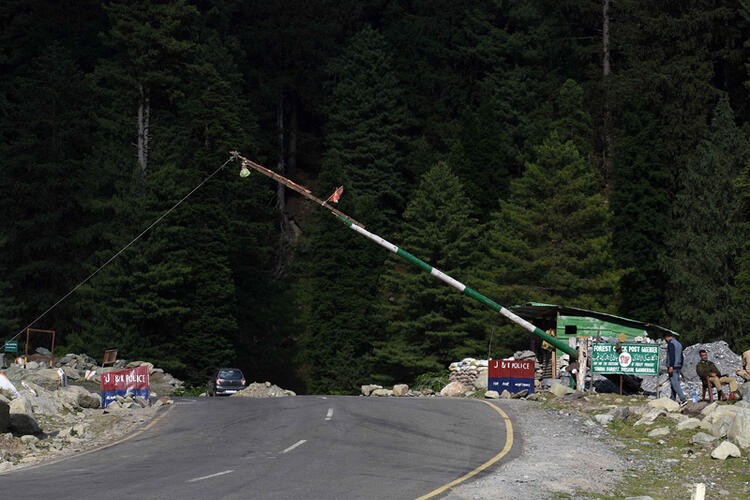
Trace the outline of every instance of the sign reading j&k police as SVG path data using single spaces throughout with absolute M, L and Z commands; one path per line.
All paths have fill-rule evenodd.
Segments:
M 124 397 L 128 394 L 132 394 L 133 397 L 140 396 L 148 401 L 149 397 L 149 369 L 147 365 L 143 365 L 132 369 L 102 373 L 100 377 L 101 385 L 102 407 L 105 408 L 119 396 Z
M 529 394 L 534 392 L 534 384 L 535 362 L 527 360 L 489 360 L 488 365 L 488 390 L 493 390 L 499 393 L 505 390 L 512 394 L 527 390 Z

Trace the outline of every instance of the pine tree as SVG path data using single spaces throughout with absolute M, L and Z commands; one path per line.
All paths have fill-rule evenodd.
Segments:
M 19 316 L 29 323 L 54 304 L 81 278 L 78 263 L 87 252 L 86 241 L 78 238 L 77 227 L 86 221 L 82 207 L 88 195 L 84 183 L 84 158 L 88 151 L 92 123 L 89 99 L 90 89 L 70 53 L 54 42 L 46 52 L 32 60 L 4 83 L 7 100 L 0 126 L 0 154 L 3 158 L 0 177 L 0 214 L 0 232 L 7 240 L 0 250 L 0 257 L 8 271 L 4 276 L 10 288 L 9 292 L 17 306 Z M 65 302 L 41 320 L 36 327 L 57 329 L 62 335 L 70 326 L 70 302 Z
M 454 360 L 477 355 L 485 333 L 480 329 L 476 329 L 467 316 L 467 299 L 454 289 L 408 265 L 398 257 L 391 257 L 382 282 L 382 297 L 378 315 L 386 320 L 384 331 L 376 343 L 375 355 L 378 375 L 383 383 L 412 382 L 420 375 L 439 372 Z M 398 245 L 453 277 L 465 276 L 475 259 L 477 234 L 476 222 L 471 214 L 472 205 L 460 181 L 447 164 L 440 162 L 424 174 L 404 213 L 402 231 Z
M 557 108 L 568 111 L 556 119 L 557 128 L 535 151 L 535 160 L 527 164 L 523 176 L 511 182 L 508 200 L 500 199 L 500 209 L 493 214 L 488 230 L 488 253 L 490 260 L 485 262 L 484 279 L 490 296 L 501 304 L 512 305 L 531 301 L 552 303 L 611 312 L 617 311 L 621 273 L 614 264 L 611 227 L 611 215 L 602 192 L 602 180 L 597 167 L 589 160 L 584 159 L 576 144 L 583 144 L 588 133 L 585 125 L 572 135 L 570 123 L 587 123 L 580 113 L 582 96 L 573 85 L 565 84 Z M 523 346 L 526 333 L 505 324 L 500 328 L 505 355 Z M 566 142 L 560 141 L 560 133 L 571 137 Z
M 667 309 L 672 327 L 683 335 L 685 341 L 690 343 L 721 339 L 733 342 L 739 331 L 738 305 L 732 295 L 737 269 L 737 262 L 744 240 L 748 237 L 743 224 L 737 224 L 737 209 L 741 203 L 734 181 L 750 159 L 750 145 L 745 135 L 737 128 L 729 101 L 725 96 L 717 104 L 710 128 L 681 177 L 681 188 L 676 197 L 673 217 L 676 227 L 667 242 L 668 256 L 663 264 L 669 278 Z
M 396 79 L 391 67 L 391 55 L 384 38 L 374 29 L 368 28 L 354 36 L 342 53 L 331 65 L 332 94 L 327 137 L 327 147 L 319 184 L 332 191 L 339 183 L 345 186 L 341 209 L 356 219 L 360 217 L 372 231 L 393 234 L 403 205 L 405 182 L 402 173 L 404 113 Z M 307 264 L 302 277 L 303 290 L 302 301 L 309 306 L 303 317 L 307 331 L 303 345 L 307 352 L 305 361 L 311 378 L 310 386 L 313 391 L 329 390 L 352 391 L 363 382 L 367 369 L 365 355 L 370 351 L 372 339 L 378 337 L 379 325 L 373 310 L 373 301 L 377 295 L 377 281 L 386 257 L 380 249 L 363 239 L 347 233 L 345 227 L 322 211 L 321 220 L 311 228 L 307 254 L 302 256 Z

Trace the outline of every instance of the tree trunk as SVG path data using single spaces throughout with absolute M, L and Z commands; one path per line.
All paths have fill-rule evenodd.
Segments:
M 285 187 L 282 183 L 277 183 L 277 198 L 276 205 L 279 215 L 279 230 L 276 267 L 274 273 L 277 278 L 283 276 L 289 257 L 289 244 L 291 232 L 290 224 L 286 206 Z M 285 114 L 285 101 L 283 91 L 280 91 L 277 112 L 277 128 L 279 147 L 278 151 L 277 172 L 282 175 L 286 175 L 286 137 L 285 122 L 284 118 Z
M 603 54 L 602 67 L 603 73 L 602 77 L 603 93 L 603 114 L 602 147 L 602 165 L 605 185 L 605 189 L 610 185 L 612 172 L 611 141 L 611 113 L 609 100 L 610 78 L 610 41 L 609 10 L 610 0 L 603 0 L 602 17 L 602 42 Z
M 150 99 L 148 89 L 139 83 L 139 99 L 137 123 L 138 130 L 137 145 L 137 158 L 142 180 L 146 178 L 148 167 L 149 148 L 150 106 Z

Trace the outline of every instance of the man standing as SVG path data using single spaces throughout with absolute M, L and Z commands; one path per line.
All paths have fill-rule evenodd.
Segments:
M 742 357 L 743 367 L 741 370 L 736 370 L 736 374 L 741 377 L 746 381 L 750 381 L 750 350 L 747 350 L 742 353 Z
M 724 394 L 721 388 L 723 384 L 728 384 L 732 398 L 741 399 L 737 390 L 737 383 L 735 377 L 723 376 L 716 365 L 708 359 L 707 351 L 704 349 L 699 350 L 700 360 L 696 366 L 696 372 L 700 379 L 705 388 L 708 382 L 716 388 L 719 400 L 725 400 L 728 398 Z
M 680 383 L 680 376 L 683 363 L 683 349 L 680 342 L 676 340 L 671 332 L 667 332 L 664 336 L 664 339 L 667 343 L 667 369 L 671 387 L 671 399 L 677 401 L 678 397 L 680 404 L 688 402 L 682 390 Z

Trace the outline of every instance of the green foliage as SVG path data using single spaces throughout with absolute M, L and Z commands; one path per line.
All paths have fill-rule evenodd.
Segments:
M 0 333 L 8 337 L 49 308 L 215 170 L 234 149 L 267 166 L 284 165 L 288 176 L 324 196 L 343 183 L 342 211 L 506 306 L 536 299 L 605 310 L 696 334 L 696 338 L 726 339 L 738 347 L 750 343 L 750 244 L 746 235 L 748 177 L 737 133 L 719 111 L 708 126 L 718 96 L 727 95 L 740 130 L 748 127 L 747 65 L 750 61 L 750 8 L 747 1 L 610 2 L 610 75 L 602 79 L 602 2 L 534 2 L 450 1 L 414 2 L 122 1 L 7 0 L 0 7 Z M 35 326 L 55 328 L 61 344 L 93 354 L 117 344 L 125 357 L 143 357 L 200 383 L 212 363 L 236 363 L 253 376 L 304 391 L 353 392 L 360 383 L 439 373 L 447 361 L 483 353 L 489 330 L 495 357 L 527 347 L 529 334 L 354 234 L 333 217 L 290 193 L 278 204 L 276 182 L 255 175 L 243 180 L 228 168 L 213 177 L 85 285 L 50 309 Z M 283 215 L 295 232 L 282 253 L 278 221 Z M 281 261 L 288 273 L 274 273 Z
M 369 228 L 375 231 L 393 232 L 401 209 L 406 186 L 400 167 L 402 162 L 404 118 L 397 82 L 391 68 L 391 55 L 383 36 L 368 27 L 353 37 L 342 54 L 330 66 L 333 98 L 330 110 L 326 153 L 321 174 L 321 184 L 331 191 L 337 184 L 343 184 L 346 190 L 340 206 L 342 210 L 356 218 L 363 215 Z M 354 390 L 366 380 L 368 369 L 366 357 L 382 328 L 381 322 L 375 317 L 372 304 L 377 294 L 377 282 L 385 257 L 383 250 L 362 238 L 347 234 L 343 225 L 326 212 L 311 229 L 301 284 L 302 301 L 306 306 L 304 318 L 306 333 L 303 343 L 305 354 L 304 360 L 310 372 L 310 389 L 315 392 L 334 389 Z
M 681 176 L 681 189 L 677 194 L 674 206 L 674 229 L 668 241 L 668 253 L 664 265 L 669 278 L 667 305 L 672 327 L 683 334 L 686 342 L 702 342 L 720 338 L 732 343 L 740 329 L 738 307 L 733 296 L 733 292 L 738 260 L 744 241 L 748 238 L 747 227 L 738 217 L 740 198 L 735 186 L 735 179 L 750 160 L 750 146 L 746 136 L 735 126 L 733 113 L 727 99 L 722 97 L 717 104 L 710 129 Z
M 454 360 L 476 355 L 483 342 L 484 332 L 469 321 L 466 307 L 468 299 L 453 288 L 410 266 L 399 257 L 394 256 L 389 259 L 387 272 L 382 277 L 382 296 L 377 315 L 385 320 L 385 329 L 375 344 L 374 357 L 377 364 L 377 375 L 387 382 L 410 382 L 423 372 L 436 372 Z M 425 174 L 404 213 L 399 246 L 421 259 L 452 276 L 465 275 L 476 258 L 477 226 L 471 214 L 472 206 L 460 181 L 446 163 L 438 163 Z

